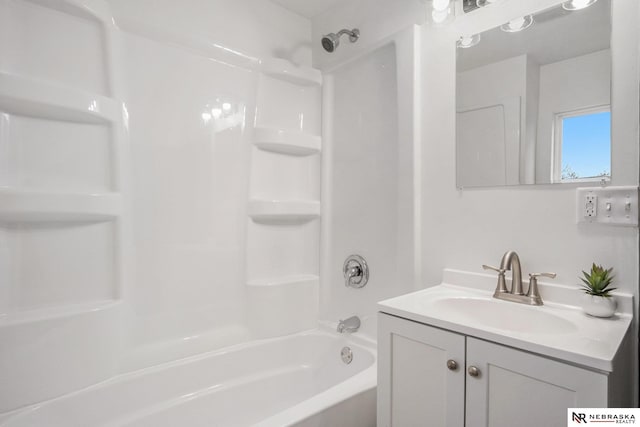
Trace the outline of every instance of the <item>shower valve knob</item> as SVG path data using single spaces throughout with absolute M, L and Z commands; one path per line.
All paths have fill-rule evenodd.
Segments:
M 368 266 L 364 258 L 358 255 L 351 255 L 346 260 L 343 266 L 343 275 L 345 279 L 345 287 L 360 288 L 365 286 L 369 278 L 369 271 Z

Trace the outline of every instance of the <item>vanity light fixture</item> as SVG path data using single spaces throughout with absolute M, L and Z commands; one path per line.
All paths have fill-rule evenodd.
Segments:
M 476 0 L 476 3 L 477 7 L 484 7 L 489 5 L 492 4 L 498 3 L 500 0 Z
M 438 11 L 444 11 L 450 7 L 451 0 L 433 0 L 432 2 L 432 6 L 433 10 Z
M 588 7 L 594 4 L 598 0 L 571 0 L 564 2 L 562 5 L 563 9 L 570 11 L 574 11 L 583 9 Z
M 436 25 L 443 25 L 453 20 L 454 15 L 453 10 L 453 0 L 423 0 L 427 5 L 428 11 L 428 15 L 430 15 L 430 20 Z
M 480 42 L 480 34 L 474 34 L 476 35 L 468 36 L 462 36 L 457 42 L 457 47 L 462 48 L 470 48 L 476 45 Z
M 493 4 L 501 3 L 504 0 L 462 0 L 462 9 L 464 13 L 468 13 L 481 8 L 489 6 Z
M 500 27 L 502 31 L 512 33 L 521 31 L 529 27 L 533 24 L 533 15 L 527 15 L 522 17 L 512 20 L 504 24 Z
M 432 20 L 435 24 L 442 24 L 446 23 L 450 19 L 451 13 L 449 9 L 447 9 L 443 11 L 439 11 L 434 9 L 431 14 Z

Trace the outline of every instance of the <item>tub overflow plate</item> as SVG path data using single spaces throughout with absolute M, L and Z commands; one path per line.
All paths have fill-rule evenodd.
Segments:
M 350 347 L 343 347 L 341 351 L 341 356 L 342 360 L 345 364 L 349 364 L 352 362 L 353 358 L 353 353 Z

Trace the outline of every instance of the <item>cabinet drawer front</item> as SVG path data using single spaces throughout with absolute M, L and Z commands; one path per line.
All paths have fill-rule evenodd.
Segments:
M 479 370 L 479 376 L 473 377 L 468 375 L 466 381 L 467 392 L 466 401 L 466 427 L 536 426 L 566 426 L 566 408 L 571 407 L 605 407 L 607 403 L 607 375 L 591 371 L 533 354 L 469 337 L 467 341 L 467 369 L 473 366 Z
M 399 427 L 431 425 L 435 426 L 460 427 L 464 426 L 464 374 L 465 338 L 461 335 L 380 313 L 378 324 L 378 427 L 393 426 Z

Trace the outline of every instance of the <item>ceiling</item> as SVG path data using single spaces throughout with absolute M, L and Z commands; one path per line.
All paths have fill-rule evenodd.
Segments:
M 336 5 L 342 0 L 271 0 L 274 2 L 295 13 L 307 18 L 312 18 L 326 11 L 335 5 Z

